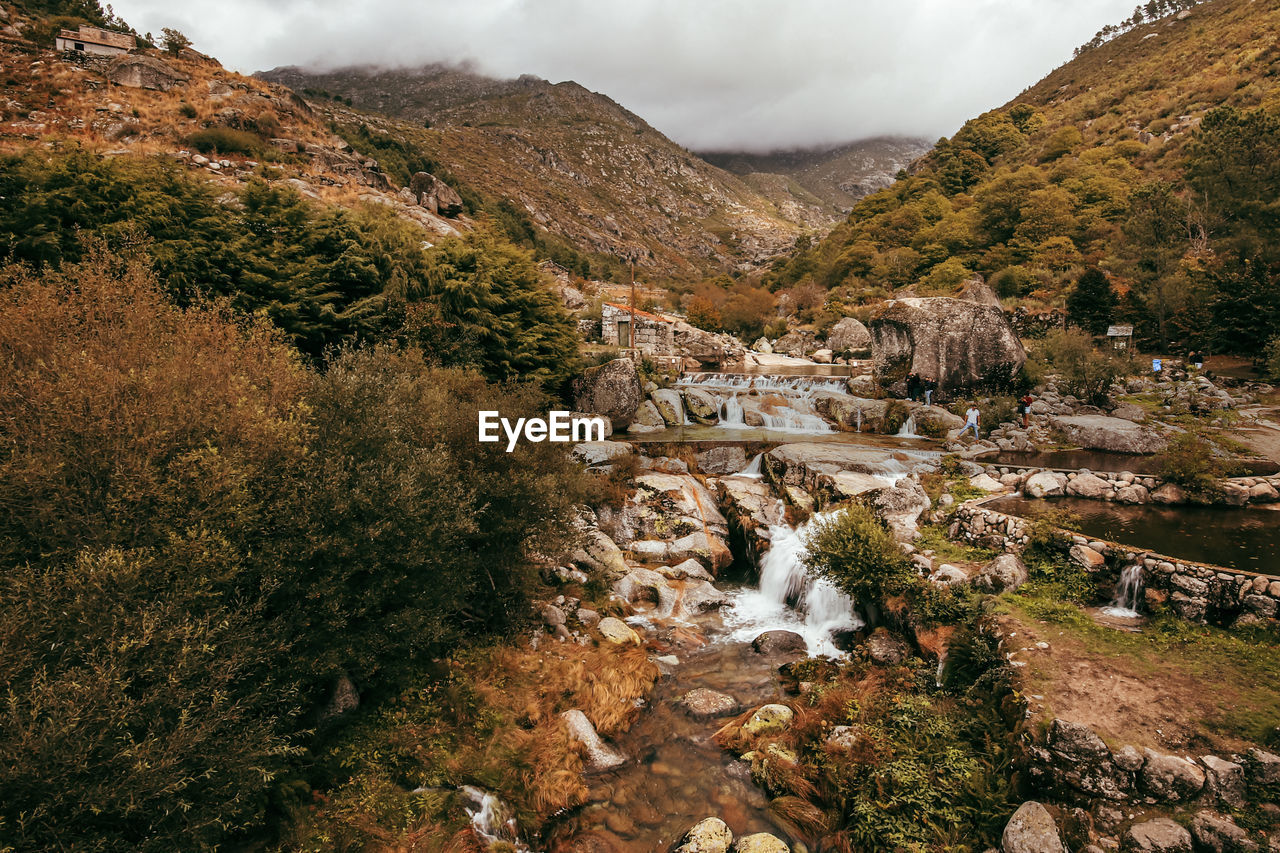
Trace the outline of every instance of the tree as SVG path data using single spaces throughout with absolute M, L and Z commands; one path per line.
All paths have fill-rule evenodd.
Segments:
M 719 331 L 722 326 L 722 319 L 719 311 L 712 300 L 708 296 L 697 294 L 690 299 L 686 308 L 686 315 L 689 323 L 695 327 L 709 331 Z
M 192 44 L 191 40 L 178 30 L 172 28 L 164 27 L 162 30 L 162 47 L 169 53 L 175 56 L 181 53 L 183 49 L 187 48 Z
M 804 562 L 810 569 L 828 579 L 860 605 L 877 602 L 903 591 L 915 577 L 910 564 L 890 533 L 870 509 L 861 504 L 853 503 L 833 516 L 816 522 L 806 538 L 807 555 Z
M 1118 300 L 1107 275 L 1095 267 L 1086 270 L 1077 281 L 1076 285 L 1067 297 L 1067 310 L 1069 319 L 1078 326 L 1093 335 L 1105 334 Z

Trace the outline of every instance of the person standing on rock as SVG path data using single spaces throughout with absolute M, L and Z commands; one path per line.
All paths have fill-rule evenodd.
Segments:
M 1028 390 L 1020 400 L 1020 404 L 1023 418 L 1022 418 L 1024 430 L 1029 428 L 1029 420 L 1031 413 L 1031 407 L 1034 399 Z
M 913 372 L 908 375 L 906 382 L 906 391 L 908 400 L 915 401 L 920 391 L 921 383 L 919 375 Z
M 971 404 L 966 413 L 966 422 L 959 435 L 963 436 L 968 429 L 972 428 L 975 440 L 980 439 L 979 430 L 979 424 L 980 412 L 975 403 Z
M 925 378 L 922 382 L 926 407 L 932 405 L 931 400 L 932 395 L 937 387 L 937 383 L 934 379 Z

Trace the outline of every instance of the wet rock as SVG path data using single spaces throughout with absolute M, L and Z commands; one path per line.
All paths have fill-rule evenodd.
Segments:
M 789 707 L 779 704 L 766 704 L 755 711 L 741 727 L 743 733 L 750 737 L 754 737 L 783 731 L 788 728 L 794 716 L 793 712 Z
M 668 579 L 679 580 L 687 580 L 685 579 L 712 581 L 713 577 L 698 560 L 688 559 L 675 566 L 661 566 L 656 571 Z
M 643 399 L 643 392 L 635 364 L 630 359 L 620 358 L 587 370 L 573 383 L 575 410 L 604 417 L 610 420 L 614 429 L 623 429 L 629 425 L 633 416 Z
M 1050 471 L 1041 471 L 1029 477 L 1023 487 L 1023 491 L 1028 497 L 1039 498 L 1058 496 L 1064 493 L 1067 483 L 1067 477 L 1061 473 Z
M 626 623 L 615 617 L 606 617 L 599 622 L 598 629 L 602 636 L 610 642 L 621 645 L 630 644 L 642 645 L 642 641 L 639 635 Z
M 733 835 L 724 821 L 716 817 L 709 817 L 694 825 L 684 836 L 681 844 L 673 853 L 727 853 L 733 841 Z
M 890 470 L 896 470 L 901 477 L 910 471 L 936 462 L 940 454 L 924 451 L 914 451 L 910 454 L 894 452 L 879 448 L 830 442 L 812 442 L 781 445 L 766 454 L 764 461 L 772 480 L 788 485 L 802 486 L 812 492 L 820 490 L 829 477 L 844 472 L 850 472 L 885 477 Z M 880 485 L 886 485 L 882 479 Z
M 1168 818 L 1161 817 L 1136 824 L 1127 831 L 1122 841 L 1121 850 L 1127 853 L 1192 853 L 1192 841 L 1190 833 L 1180 825 Z
M 1071 416 L 1056 416 L 1050 419 L 1050 427 L 1061 433 L 1067 443 L 1089 449 L 1138 454 L 1160 453 L 1166 449 L 1168 443 L 1164 436 L 1153 428 L 1128 420 L 1100 415 L 1075 415 Z
M 1066 494 L 1085 498 L 1098 499 L 1102 498 L 1111 492 L 1111 483 L 1091 473 L 1085 472 L 1078 475 L 1068 482 L 1065 490 Z
M 733 853 L 790 853 L 790 847 L 777 837 L 767 833 L 757 833 L 737 839 L 732 848 Z
M 684 406 L 691 419 L 703 424 L 716 424 L 719 419 L 719 404 L 716 397 L 708 392 L 698 389 L 690 388 L 683 391 Z
M 625 763 L 626 759 L 623 755 L 605 744 L 600 738 L 591 722 L 581 710 L 574 709 L 560 713 L 571 738 L 583 745 L 586 753 L 586 767 L 589 772 L 598 772 L 611 769 Z
M 739 703 L 732 696 L 705 688 L 697 688 L 685 694 L 678 702 L 686 713 L 697 719 L 725 716 L 735 713 L 739 707 Z
M 747 465 L 748 460 L 742 446 L 721 446 L 697 454 L 698 469 L 702 474 L 717 475 L 731 475 L 743 470 Z
M 1167 802 L 1177 802 L 1191 799 L 1197 795 L 1204 786 L 1205 774 L 1197 765 L 1180 757 L 1161 754 L 1150 749 L 1144 749 L 1145 762 L 1139 778 L 1141 788 L 1148 796 Z
M 684 405 L 679 391 L 672 389 L 659 389 L 652 392 L 650 397 L 667 425 L 676 426 L 684 423 Z
M 1053 818 L 1041 803 L 1029 801 L 1022 804 L 1011 817 L 1002 834 L 1001 845 L 1002 853 L 1066 853 Z
M 983 567 L 975 579 L 974 584 L 978 589 L 998 594 L 1003 592 L 1016 590 L 1028 581 L 1029 575 L 1027 567 L 1016 554 L 1002 554 Z
M 1206 780 L 1210 791 L 1216 795 L 1220 801 L 1230 806 L 1241 807 L 1245 802 L 1246 790 L 1244 769 L 1241 764 L 1225 760 L 1213 755 L 1202 756 L 1201 761 L 1206 769 Z
M 762 633 L 753 640 L 752 647 L 755 652 L 765 655 L 787 654 L 798 653 L 803 654 L 807 652 L 807 644 L 803 637 L 797 633 L 783 630 L 774 630 Z
M 819 392 L 814 397 L 814 407 L 819 414 L 832 421 L 843 431 L 877 433 L 882 431 L 885 416 L 888 410 L 888 401 L 824 392 Z
M 1257 843 L 1248 838 L 1248 834 L 1229 817 L 1206 811 L 1201 811 L 1196 813 L 1192 823 L 1191 832 L 1198 848 L 1209 853 L 1247 853 L 1260 849 Z
M 889 666 L 902 664 L 910 655 L 912 649 L 905 641 L 892 635 L 883 627 L 878 627 L 865 641 L 866 650 L 869 658 L 876 663 Z
M 837 354 L 847 352 L 860 352 L 870 349 L 872 342 L 871 332 L 862 322 L 852 317 L 846 317 L 835 323 L 827 337 L 827 346 Z

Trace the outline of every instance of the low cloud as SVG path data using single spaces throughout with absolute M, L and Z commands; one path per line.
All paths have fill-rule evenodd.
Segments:
M 1071 50 L 1104 25 L 1124 18 L 1135 0 L 894 0 L 890 2 L 815 0 L 371 0 L 358 4 L 326 0 L 223 0 L 215 6 L 176 7 L 170 0 L 114 0 L 116 11 L 142 32 L 175 26 L 194 40 L 194 46 L 244 73 L 288 64 L 329 69 L 354 64 L 414 66 L 432 62 L 473 62 L 482 72 L 505 78 L 530 73 L 557 82 L 570 79 L 613 98 L 683 145 L 696 150 L 737 149 L 757 151 L 831 144 L 880 135 L 938 136 L 951 134 L 967 118 L 1003 103 L 1071 56 Z

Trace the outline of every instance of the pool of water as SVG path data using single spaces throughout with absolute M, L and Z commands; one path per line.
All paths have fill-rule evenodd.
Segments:
M 1077 517 L 1076 529 L 1084 535 L 1117 542 L 1169 556 L 1231 568 L 1264 573 L 1280 573 L 1280 510 L 1260 507 L 1218 507 L 1146 505 L 1124 505 L 1072 497 L 1033 499 L 1011 496 L 984 504 L 992 510 L 1031 518 L 1050 509 L 1065 509 Z
M 1115 472 L 1127 471 L 1137 474 L 1159 474 L 1164 460 L 1163 454 L 1140 455 L 1091 450 L 1053 450 L 1024 452 L 1012 451 L 1002 451 L 997 454 L 982 457 L 977 461 L 1003 466 L 1054 468 L 1069 470 L 1088 469 L 1092 471 Z M 1280 466 L 1269 460 L 1240 460 L 1234 465 L 1238 469 L 1231 473 L 1241 476 L 1268 476 L 1280 472 Z

